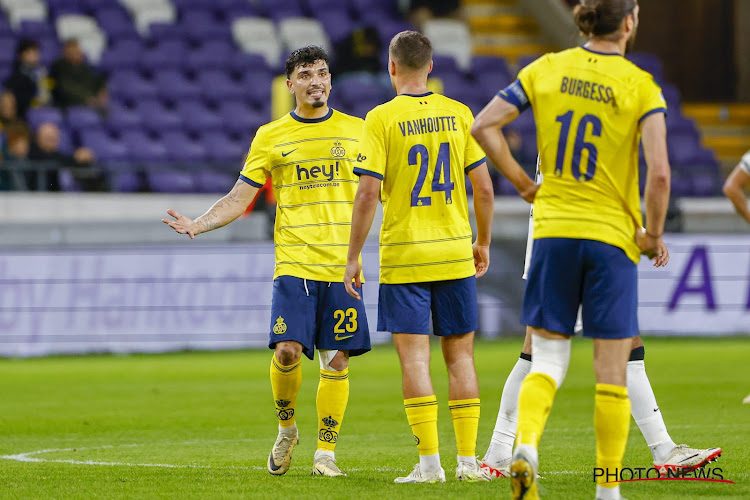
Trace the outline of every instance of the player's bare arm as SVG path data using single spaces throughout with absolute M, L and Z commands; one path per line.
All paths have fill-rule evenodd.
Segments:
M 477 167 L 469 171 L 468 176 L 473 188 L 473 196 L 475 215 L 477 226 L 477 238 L 473 244 L 474 262 L 476 270 L 476 278 L 483 276 L 487 271 L 490 263 L 489 249 L 491 240 L 491 230 L 494 211 L 494 192 L 491 179 L 485 162 Z
M 381 180 L 372 176 L 361 175 L 353 207 L 350 238 L 344 281 L 347 291 L 353 298 L 362 299 L 352 285 L 353 280 L 357 288 L 361 287 L 361 266 L 359 262 L 359 257 L 374 218 L 381 186 Z
M 256 196 L 259 188 L 250 185 L 242 180 L 238 180 L 231 191 L 219 200 L 204 214 L 193 220 L 172 209 L 166 211 L 174 219 L 162 219 L 162 222 L 168 225 L 180 234 L 187 234 L 192 240 L 196 235 L 225 226 L 239 217 Z
M 750 185 L 750 176 L 739 164 L 731 173 L 727 179 L 723 187 L 723 192 L 728 199 L 732 202 L 737 213 L 744 218 L 744 219 L 750 225 L 750 208 L 748 208 L 748 203 L 744 193 L 743 188 Z
M 519 114 L 518 108 L 512 104 L 495 96 L 476 117 L 472 127 L 471 133 L 499 171 L 509 180 L 527 202 L 532 203 L 538 187 L 534 182 L 524 171 L 513 157 L 503 134 L 501 128 L 514 120 Z
M 654 113 L 646 118 L 641 125 L 642 142 L 648 170 L 644 196 L 646 208 L 646 231 L 637 230 L 635 239 L 642 253 L 651 259 L 660 256 L 661 248 L 660 244 L 663 233 L 670 193 L 671 174 L 667 151 L 665 117 L 663 113 Z

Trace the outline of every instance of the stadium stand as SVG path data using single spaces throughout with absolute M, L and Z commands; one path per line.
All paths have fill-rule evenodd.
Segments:
M 282 72 L 283 59 L 293 48 L 311 42 L 330 48 L 362 26 L 373 26 L 382 44 L 381 63 L 387 61 L 387 43 L 396 32 L 412 28 L 395 0 L 121 0 L 103 3 L 95 0 L 0 0 L 0 77 L 4 81 L 11 72 L 16 45 L 21 37 L 30 37 L 40 43 L 42 64 L 48 66 L 60 56 L 61 43 L 71 38 L 78 39 L 89 63 L 107 76 L 110 102 L 105 116 L 79 105 L 63 113 L 52 108 L 32 109 L 28 117 L 33 130 L 41 122 L 54 122 L 75 147 L 88 146 L 111 177 L 112 189 L 124 191 L 226 191 L 227 176 L 233 176 L 256 129 L 271 118 L 271 81 Z M 465 102 L 475 113 L 514 77 L 517 70 L 535 59 L 540 51 L 549 49 L 535 38 L 538 28 L 509 1 L 493 6 L 491 2 L 472 1 L 467 23 L 452 19 L 426 20 L 424 30 L 435 45 L 435 77 L 440 79 L 445 94 Z M 651 54 L 630 54 L 631 61 L 648 71 L 661 83 L 671 111 L 668 117 L 670 155 L 675 171 L 674 194 L 680 196 L 719 195 L 720 167 L 713 151 L 702 146 L 700 133 L 694 120 L 683 115 L 680 91 L 665 81 L 662 62 Z M 376 79 L 354 77 L 337 81 L 331 103 L 339 110 L 363 117 L 369 109 L 393 97 L 389 87 Z M 512 126 L 520 141 L 515 153 L 523 164 L 533 166 L 536 156 L 534 115 L 525 112 Z M 513 194 L 506 180 L 496 178 L 497 194 Z M 181 171 L 180 181 L 166 182 L 165 172 Z M 490 27 L 496 32 L 499 25 L 506 36 L 493 42 Z

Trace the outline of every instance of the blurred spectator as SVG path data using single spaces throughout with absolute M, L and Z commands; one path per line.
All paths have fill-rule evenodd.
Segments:
M 355 73 L 380 74 L 383 68 L 380 61 L 381 43 L 377 30 L 371 26 L 366 26 L 354 30 L 349 36 L 335 44 L 334 48 L 335 60 L 332 71 L 335 76 L 346 74 Z
M 7 124 L 4 129 L 5 136 L 6 138 L 2 153 L 3 161 L 0 167 L 0 190 L 26 190 L 26 183 L 23 174 L 18 170 L 12 168 L 14 163 L 28 159 L 30 147 L 30 135 L 28 127 L 22 121 L 18 120 Z
M 40 50 L 37 42 L 29 39 L 20 39 L 18 46 L 12 72 L 4 84 L 5 89 L 15 96 L 17 116 L 24 119 L 29 108 L 44 105 L 50 100 L 46 69 L 40 63 Z
M 50 75 L 54 82 L 53 96 L 55 105 L 64 108 L 80 105 L 90 106 L 100 111 L 105 111 L 108 100 L 105 78 L 86 63 L 83 52 L 77 40 L 71 39 L 64 43 L 62 57 L 52 65 Z
M 60 142 L 60 130 L 54 123 L 44 123 L 37 129 L 35 141 L 28 155 L 29 160 L 52 163 L 61 168 L 71 168 L 72 175 L 80 187 L 85 191 L 99 191 L 106 190 L 106 183 L 104 177 L 100 171 L 93 167 L 94 155 L 90 149 L 83 147 L 76 149 L 72 156 L 59 152 Z M 60 191 L 59 169 L 41 170 L 27 173 L 26 178 L 27 185 L 33 190 L 37 189 L 38 175 L 47 176 L 43 181 L 47 191 Z
M 5 91 L 0 94 L 0 125 L 4 126 L 17 120 L 18 119 L 15 95 L 8 91 Z
M 426 21 L 438 17 L 450 17 L 459 19 L 463 16 L 460 7 L 460 0 L 411 0 L 409 5 L 410 19 L 415 26 L 421 29 Z

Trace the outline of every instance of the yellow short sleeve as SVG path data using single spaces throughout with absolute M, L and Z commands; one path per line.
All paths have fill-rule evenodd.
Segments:
M 363 135 L 360 141 L 360 147 L 355 166 L 353 170 L 356 175 L 368 175 L 383 180 L 385 174 L 386 160 L 386 154 L 385 147 L 386 139 L 385 126 L 376 109 L 369 112 L 366 117 L 364 126 Z
M 270 175 L 268 153 L 269 149 L 261 128 L 252 141 L 251 146 L 246 158 L 244 166 L 240 174 L 240 179 L 253 186 L 260 188 L 264 185 L 268 176 Z
M 666 114 L 667 110 L 667 104 L 659 86 L 651 77 L 643 80 L 639 89 L 640 90 L 641 110 L 639 114 L 639 124 L 648 116 L 655 113 L 661 112 Z

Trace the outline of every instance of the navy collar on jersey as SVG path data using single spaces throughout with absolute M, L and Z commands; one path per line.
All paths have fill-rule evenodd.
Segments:
M 333 109 L 330 107 L 328 113 L 322 117 L 318 118 L 305 118 L 301 117 L 295 113 L 295 111 L 290 112 L 291 117 L 297 121 L 303 123 L 319 123 L 327 120 L 331 117 L 333 113 Z
M 582 49 L 589 52 L 600 55 L 611 56 L 621 56 L 623 55 L 618 52 L 609 52 L 611 53 L 596 51 L 591 49 L 583 46 L 581 46 Z
M 433 94 L 433 92 L 429 91 L 428 92 L 421 94 L 411 94 L 403 93 L 405 94 L 400 94 L 401 96 L 418 97 L 425 97 Z

